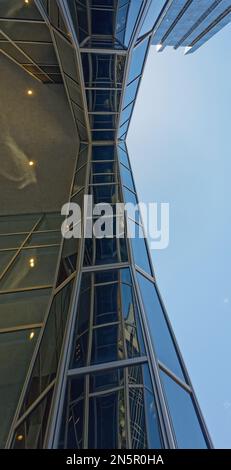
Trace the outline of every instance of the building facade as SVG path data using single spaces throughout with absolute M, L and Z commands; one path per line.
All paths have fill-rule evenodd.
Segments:
M 1 313 L 0 344 L 3 359 L 1 364 L 0 411 L 2 424 L 0 433 L 1 447 L 12 448 L 137 449 L 156 448 L 210 448 L 212 444 L 209 435 L 158 289 L 145 236 L 141 237 L 84 238 L 84 221 L 79 219 L 80 238 L 61 239 L 60 227 L 62 221 L 60 210 L 69 190 L 69 201 L 84 206 L 84 195 L 92 195 L 94 203 L 138 203 L 137 194 L 126 144 L 126 138 L 150 44 L 168 45 L 170 23 L 180 27 L 172 45 L 179 47 L 183 36 L 191 37 L 203 22 L 194 13 L 193 21 L 180 25 L 179 10 L 199 2 L 130 0 L 34 0 L 3 0 L 0 5 L 1 47 L 3 54 L 5 97 L 5 118 L 1 117 L 3 124 L 2 143 L 16 173 L 4 170 L 0 176 L 11 181 L 11 196 L 3 198 L 0 222 L 0 295 Z M 141 215 L 137 212 L 135 216 L 126 212 L 125 231 L 144 232 Z M 20 118 L 20 89 L 25 86 L 30 103 L 24 106 Z M 29 157 L 36 149 L 41 182 L 37 184 L 33 161 Z M 219 13 L 222 2 L 203 2 L 203 12 L 214 4 L 213 12 Z M 11 77 L 17 77 L 17 83 L 11 86 Z M 116 211 L 112 223 L 117 223 Z M 182 45 L 189 44 L 185 37 Z

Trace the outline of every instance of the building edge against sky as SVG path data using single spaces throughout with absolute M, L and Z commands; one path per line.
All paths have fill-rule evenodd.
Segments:
M 2 314 L 0 340 L 4 361 L 1 365 L 1 415 L 5 425 L 0 434 L 2 447 L 12 448 L 207 448 L 212 444 L 158 290 L 145 239 L 62 240 L 60 245 L 60 209 L 70 186 L 70 201 L 83 205 L 83 194 L 91 194 L 95 202 L 137 202 L 136 190 L 125 141 L 148 51 L 152 43 L 163 49 L 166 45 L 191 47 L 187 52 L 192 52 L 230 20 L 230 1 L 131 1 L 105 2 L 101 0 L 83 1 L 6 1 L 0 5 L 1 41 L 6 89 L 13 74 L 18 77 L 17 84 L 27 87 L 23 91 L 27 96 L 18 98 L 18 88 L 10 88 L 6 103 L 7 120 L 1 115 L 4 131 L 4 147 L 13 167 L 4 169 L 3 176 L 16 186 L 3 207 L 1 221 L 1 259 L 0 290 Z M 60 198 L 50 200 L 50 180 L 58 163 L 60 171 L 59 184 Z M 26 105 L 22 123 L 14 122 L 14 105 L 20 106 L 26 98 L 31 104 Z M 126 229 L 143 229 L 139 213 L 135 221 L 127 214 Z M 40 132 L 45 145 L 37 149 L 37 159 L 29 157 Z M 26 121 L 28 130 L 26 141 L 21 127 Z M 49 127 L 55 140 L 50 148 Z M 50 166 L 47 173 L 44 152 Z M 52 161 L 51 154 L 54 150 L 57 158 Z M 18 372 L 12 376 L 16 363 Z M 68 107 L 63 92 L 65 88 Z

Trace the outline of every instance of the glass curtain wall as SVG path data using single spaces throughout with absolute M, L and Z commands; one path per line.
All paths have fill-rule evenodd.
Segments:
M 138 210 L 135 215 L 127 211 L 121 226 L 121 236 L 104 238 L 90 237 L 84 239 L 82 219 L 77 222 L 81 238 L 63 240 L 53 294 L 45 324 L 34 354 L 6 446 L 16 448 L 134 448 L 205 448 L 211 445 L 207 431 L 156 284 L 141 216 Z M 83 209 L 84 195 L 92 195 L 94 204 L 109 202 L 114 209 L 117 202 L 138 202 L 137 195 L 125 141 L 158 13 L 150 0 L 59 0 L 58 5 L 65 24 L 64 34 L 51 17 L 51 1 L 35 1 L 49 23 L 67 93 L 82 143 L 79 152 L 69 201 L 78 203 Z M 143 237 L 128 238 L 128 233 L 142 233 Z M 116 224 L 118 217 L 114 210 L 111 223 Z M 164 6 L 164 2 L 156 2 L 161 10 Z

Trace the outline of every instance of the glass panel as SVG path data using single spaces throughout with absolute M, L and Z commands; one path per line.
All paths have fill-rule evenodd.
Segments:
M 102 371 L 97 373 L 93 373 L 89 376 L 90 378 L 90 393 L 95 393 L 101 391 L 103 391 L 117 387 L 120 387 L 124 385 L 124 369 L 112 369 L 114 370 L 106 371 Z
M 184 449 L 203 449 L 208 448 L 200 425 L 198 419 L 190 394 L 186 391 L 161 370 L 160 372 L 161 378 L 163 382 L 170 414 L 172 421 L 178 445 L 179 448 Z
M 138 280 L 144 305 L 145 308 L 150 330 L 152 336 L 153 344 L 159 359 L 163 363 L 178 376 L 182 379 L 185 380 L 180 363 L 165 317 L 155 288 L 152 282 L 148 280 L 143 276 L 141 274 L 137 273 Z
M 123 126 L 119 128 L 118 135 L 119 138 L 123 138 L 121 137 L 126 138 L 124 137 L 123 137 L 126 132 L 127 132 L 129 124 L 129 121 L 127 121 Z
M 119 288 L 118 284 L 112 284 L 95 287 L 95 291 L 94 314 L 94 323 L 98 325 L 118 321 L 119 300 L 118 289 Z
M 131 103 L 130 105 L 125 108 L 122 112 L 120 122 L 121 126 L 124 123 L 130 118 L 133 107 L 133 104 L 135 103 Z
M 123 184 L 133 191 L 134 193 L 135 191 L 132 175 L 131 172 L 127 168 L 122 165 L 120 165 L 121 175 Z
M 13 41 L 23 41 L 26 37 L 26 41 L 45 42 L 51 42 L 51 37 L 48 28 L 45 23 L 41 24 L 42 23 L 36 23 L 12 21 L 1 21 L 1 27 L 2 31 L 8 35 Z M 45 45 L 44 47 L 46 47 L 46 43 Z
M 129 232 L 130 234 L 134 234 L 132 238 L 130 238 L 130 239 L 132 246 L 133 253 L 135 264 L 141 268 L 146 272 L 151 275 L 151 271 L 149 259 L 147 249 L 146 242 L 144 238 L 143 230 L 141 226 L 128 219 Z
M 33 336 L 31 335 L 32 331 L 30 330 L 19 331 L 17 332 L 0 334 L 0 355 L 1 359 L 0 364 L 0 420 L 1 424 L 0 429 L 0 448 L 4 447 L 5 442 L 13 416 L 17 407 L 19 398 L 31 358 L 37 339 L 39 330 L 33 330 Z
M 100 146 L 93 146 L 92 149 L 92 159 L 93 161 L 102 160 L 114 160 L 115 147 L 112 145 L 110 146 L 106 145 L 102 146 L 98 145 Z
M 124 393 L 123 391 L 107 392 L 103 395 L 90 398 L 89 403 L 89 435 L 88 446 L 92 449 L 117 449 L 126 448 L 126 425 Z
M 125 56 L 121 55 L 113 54 L 105 54 L 82 54 L 83 69 L 84 73 L 85 82 L 85 86 L 90 87 L 98 87 L 96 88 L 104 87 L 108 88 L 112 87 L 114 88 L 121 87 L 123 82 L 124 71 L 125 65 Z M 94 13 L 95 16 L 95 10 Z
M 128 169 L 130 168 L 127 152 L 122 150 L 120 147 L 120 146 L 117 147 L 118 155 L 119 159 L 121 163 L 127 167 Z
M 16 251 L 3 251 L 5 252 L 0 252 L 0 275 L 2 274 L 5 269 L 6 268 L 13 257 L 15 255 Z M 0 284 L 1 286 L 1 282 Z
M 77 73 L 77 67 L 76 65 L 74 51 L 71 45 L 58 34 L 58 33 L 54 32 L 55 37 L 59 55 L 61 61 L 62 67 L 65 73 L 76 82 L 79 83 L 79 79 Z
M 0 17 L 6 18 L 10 18 L 13 16 L 14 18 L 21 19 L 25 19 L 40 20 L 42 19 L 40 14 L 33 2 L 28 3 L 28 4 L 24 2 L 15 3 L 15 0 L 6 0 L 0 2 Z
M 124 107 L 125 107 L 129 104 L 135 100 L 136 94 L 140 81 L 139 77 L 138 79 L 134 80 L 131 84 L 127 86 L 125 93 L 124 104 L 123 102 Z
M 128 46 L 133 32 L 136 25 L 136 23 L 140 10 L 143 0 L 136 0 L 135 2 L 133 1 L 130 2 L 128 15 L 126 29 L 125 41 L 125 45 Z
M 8 233 L 13 233 L 28 232 L 30 231 L 41 216 L 37 215 L 18 215 L 16 216 L 1 216 L 0 219 L 0 232 L 1 234 Z
M 160 14 L 162 9 L 166 2 L 166 0 L 152 0 L 148 11 L 140 31 L 139 36 L 140 37 L 150 31 L 153 27 Z
M 78 251 L 79 243 L 79 239 L 77 238 L 71 238 L 69 239 L 64 239 L 64 241 L 61 258 L 60 263 L 59 272 L 57 281 L 57 285 L 59 285 L 67 279 L 76 269 Z
M 83 274 L 81 282 L 81 290 L 79 296 L 77 311 L 76 320 L 73 348 L 72 355 L 70 363 L 70 368 L 75 368 L 86 365 L 87 361 L 88 345 L 88 333 L 90 317 L 91 301 L 91 275 L 86 273 L 87 274 Z
M 7 328 L 25 325 L 34 324 L 42 322 L 45 314 L 48 303 L 50 297 L 51 291 L 50 289 L 43 289 L 41 290 L 37 290 L 6 294 L 1 294 L 0 297 L 1 312 L 0 313 L 0 328 Z
M 51 232 L 37 233 L 33 233 L 29 239 L 26 243 L 25 246 L 30 246 L 30 247 L 34 246 L 53 245 L 60 245 L 61 241 L 61 231 L 49 231 Z
M 136 207 L 138 203 L 136 195 L 125 187 L 124 188 L 124 197 L 125 203 L 130 204 L 131 204 L 135 207 Z M 141 223 L 141 221 L 139 209 L 138 208 L 135 212 L 131 206 L 131 209 L 128 205 L 128 208 L 126 208 L 127 215 L 138 223 Z
M 80 170 L 79 169 L 75 175 L 74 181 L 73 183 L 72 194 L 76 193 L 82 189 L 84 188 L 85 184 L 86 177 L 86 173 L 87 165 L 84 165 Z
M 92 238 L 94 239 L 86 239 L 85 244 L 85 250 L 84 265 L 99 264 L 97 265 L 119 262 L 126 262 L 128 258 L 127 253 L 126 240 L 122 238 L 106 238 L 98 239 Z
M 133 80 L 142 73 L 143 66 L 146 53 L 149 40 L 149 38 L 148 38 L 143 41 L 133 50 L 131 64 L 128 78 L 128 82 L 130 82 Z
M 40 224 L 37 226 L 36 231 L 42 231 L 55 230 L 59 230 L 61 229 L 61 225 L 63 220 L 63 216 L 59 213 L 49 213 L 51 214 L 46 214 L 43 218 Z
M 26 235 L 21 234 L 23 235 L 12 235 L 0 236 L 0 250 L 5 249 L 15 249 L 19 247 L 25 239 L 27 235 L 25 234 Z
M 118 112 L 120 103 L 121 93 L 113 90 L 87 90 L 87 96 L 88 108 L 90 112 Z
M 70 282 L 54 297 L 44 331 L 34 366 L 21 411 L 21 416 L 46 388 L 52 381 L 55 378 L 60 354 L 61 350 L 63 337 L 65 329 L 69 308 L 73 284 L 73 282 Z
M 51 390 L 29 415 L 18 428 L 15 434 L 14 441 L 12 447 L 15 449 L 42 449 L 44 441 L 49 414 L 51 403 L 52 398 L 53 390 Z
M 11 267 L 3 278 L 0 284 L 2 290 L 7 289 L 12 289 L 28 287 L 42 286 L 51 285 L 53 282 L 57 263 L 58 247 L 51 247 L 49 248 L 34 248 L 22 250 Z
M 93 331 L 92 349 L 91 360 L 91 364 L 97 364 L 105 362 L 109 362 L 125 358 L 122 338 L 121 329 L 120 325 L 112 325 L 98 328 Z
M 84 377 L 80 377 L 68 381 L 63 410 L 63 415 L 59 439 L 59 443 L 58 447 L 62 449 L 83 449 L 83 440 L 84 418 L 84 401 L 83 397 L 84 387 Z

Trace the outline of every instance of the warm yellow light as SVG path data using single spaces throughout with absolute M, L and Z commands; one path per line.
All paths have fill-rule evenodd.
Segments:
M 29 336 L 29 339 L 32 340 L 34 338 L 35 334 L 35 333 L 36 332 L 32 331 Z
M 29 0 L 24 0 L 25 5 L 26 4 L 29 4 Z
M 32 269 L 35 265 L 35 260 L 36 259 L 32 258 L 29 260 L 29 264 Z
M 30 88 L 28 91 L 27 89 L 27 94 L 28 96 L 32 96 L 33 94 L 33 92 Z
M 22 434 L 18 434 L 20 435 L 17 435 L 16 439 L 19 441 L 22 441 L 24 437 Z
M 32 166 L 30 167 L 34 166 L 34 161 L 29 161 L 29 166 Z

